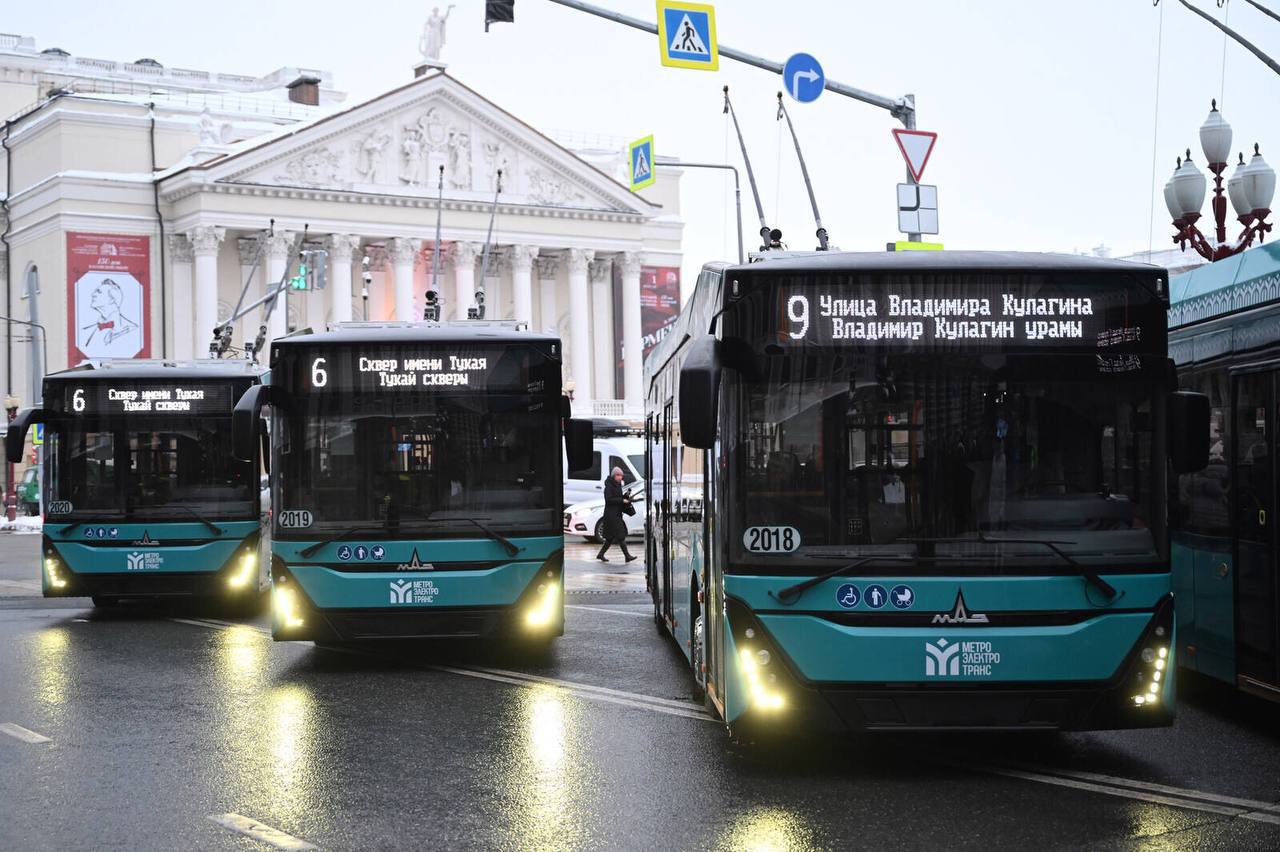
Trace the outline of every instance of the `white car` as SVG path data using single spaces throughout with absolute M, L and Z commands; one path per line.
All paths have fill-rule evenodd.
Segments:
M 565 535 L 578 535 L 590 542 L 600 543 L 604 540 L 601 536 L 605 503 L 603 497 L 570 505 L 565 511 L 563 529 Z M 645 522 L 645 498 L 642 490 L 633 495 L 633 505 L 636 510 L 634 515 L 622 515 L 627 527 L 628 538 L 643 537 Z

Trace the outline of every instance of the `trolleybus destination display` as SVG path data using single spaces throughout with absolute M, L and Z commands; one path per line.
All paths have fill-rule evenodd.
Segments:
M 527 347 L 498 349 L 471 345 L 427 346 L 419 345 L 338 344 L 330 346 L 301 347 L 296 351 L 290 350 L 285 357 L 296 360 L 291 369 L 301 372 L 299 386 L 321 391 L 339 391 L 363 393 L 425 392 L 494 392 L 537 393 L 547 388 L 547 379 L 558 367 L 543 359 L 534 357 L 535 350 Z
M 233 384 L 192 382 L 172 384 L 143 380 L 103 381 L 78 383 L 67 382 L 60 401 L 63 413 L 74 415 L 112 415 L 125 414 L 228 415 L 239 393 L 247 386 L 247 382 Z

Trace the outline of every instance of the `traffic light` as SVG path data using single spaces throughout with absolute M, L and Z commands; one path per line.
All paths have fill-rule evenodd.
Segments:
M 304 291 L 308 289 L 307 268 L 306 264 L 299 264 L 297 275 L 289 279 L 289 290 L 295 290 Z
M 491 23 L 498 22 L 514 22 L 514 10 L 515 0 L 486 0 L 485 7 L 485 31 L 487 32 Z

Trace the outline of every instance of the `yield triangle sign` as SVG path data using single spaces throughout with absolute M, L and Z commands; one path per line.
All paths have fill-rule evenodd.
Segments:
M 892 132 L 914 180 L 920 181 L 924 170 L 937 139 L 937 134 L 933 132 L 901 129 L 894 129 Z

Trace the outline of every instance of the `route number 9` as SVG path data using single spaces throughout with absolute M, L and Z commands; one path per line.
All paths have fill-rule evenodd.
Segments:
M 327 360 L 323 357 L 318 357 L 313 362 L 311 369 L 311 378 L 313 387 L 319 388 L 327 386 L 327 371 L 323 368 Z
M 83 387 L 75 390 L 73 394 L 72 405 L 73 411 L 78 412 L 82 412 L 85 410 L 86 404 L 84 397 L 84 392 Z
M 803 339 L 810 328 L 810 310 L 808 298 L 802 295 L 789 297 L 787 309 L 789 319 L 800 328 L 794 328 L 789 332 L 792 339 Z

